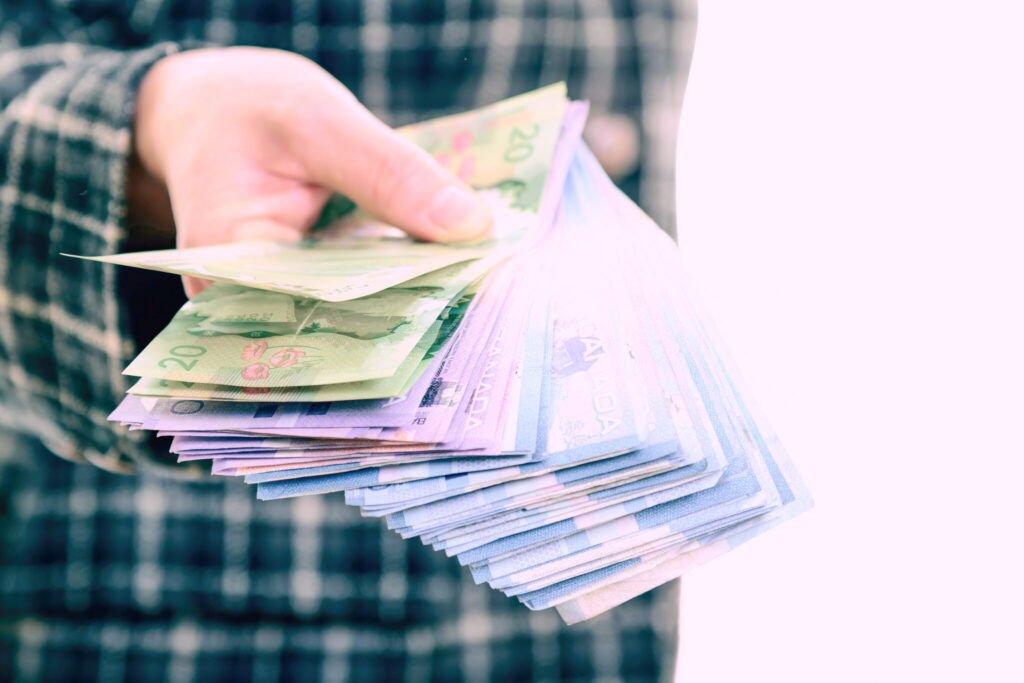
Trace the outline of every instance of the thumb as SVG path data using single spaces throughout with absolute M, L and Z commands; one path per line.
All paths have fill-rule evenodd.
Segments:
M 415 238 L 443 242 L 480 239 L 490 236 L 493 220 L 490 209 L 471 188 L 440 165 L 424 151 L 381 122 L 352 98 L 340 114 L 325 120 L 326 134 L 314 144 L 308 141 L 299 144 L 295 152 L 300 154 L 314 181 L 341 193 L 378 218 L 402 229 Z

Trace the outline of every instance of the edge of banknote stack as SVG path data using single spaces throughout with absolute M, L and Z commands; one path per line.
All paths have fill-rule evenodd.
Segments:
M 555 608 L 569 624 L 588 619 L 694 568 L 809 508 L 811 499 L 774 433 L 751 401 L 687 287 L 676 245 L 608 179 L 580 137 L 588 106 L 568 100 L 560 83 L 480 110 L 411 126 L 400 131 L 477 188 L 495 213 L 496 237 L 486 243 L 456 246 L 416 243 L 340 200 L 329 204 L 330 225 L 302 244 L 253 243 L 97 257 L 108 262 L 207 278 L 217 281 L 185 306 L 124 371 L 138 379 L 110 420 L 170 436 L 180 463 L 210 462 L 215 475 L 243 477 L 261 500 L 332 493 L 408 538 L 417 537 L 465 565 L 475 578 L 535 609 Z

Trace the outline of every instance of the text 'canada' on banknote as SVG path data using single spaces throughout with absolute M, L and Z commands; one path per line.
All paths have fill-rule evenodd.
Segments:
M 330 228 L 296 244 L 269 242 L 245 242 L 196 248 L 131 253 L 85 258 L 196 277 L 335 302 L 345 301 L 369 295 L 456 263 L 482 258 L 507 240 L 513 240 L 534 225 L 567 105 L 563 82 L 476 110 L 400 128 L 398 132 L 428 151 L 436 160 L 479 191 L 494 213 L 496 239 L 474 244 L 439 244 L 419 242 L 357 211 L 338 219 Z M 324 211 L 329 214 L 340 203 L 334 199 Z

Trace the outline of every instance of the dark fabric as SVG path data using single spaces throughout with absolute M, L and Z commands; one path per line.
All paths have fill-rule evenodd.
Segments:
M 144 473 L 132 478 L 59 461 L 37 448 L 22 446 L 21 456 L 1 473 L 0 505 L 6 512 L 0 531 L 0 680 L 244 681 L 248 680 L 471 681 L 520 681 L 659 680 L 673 665 L 677 593 L 674 583 L 582 624 L 567 628 L 553 610 L 534 612 L 486 586 L 476 585 L 458 564 L 418 542 L 405 541 L 374 519 L 364 519 L 339 496 L 319 496 L 283 501 L 257 501 L 241 481 L 183 483 Z
M 193 478 L 200 473 L 168 464 L 166 448 L 110 425 L 105 419 L 127 389 L 121 372 L 154 322 L 128 315 L 130 300 L 169 305 L 181 294 L 176 279 L 150 275 L 130 283 L 110 266 L 62 257 L 60 253 L 98 254 L 119 251 L 125 238 L 125 188 L 135 92 L 148 67 L 187 41 L 281 47 L 307 55 L 335 74 L 378 115 L 396 125 L 488 103 L 553 81 L 567 79 L 572 97 L 591 99 L 594 110 L 626 114 L 642 127 L 642 166 L 624 185 L 655 215 L 665 220 L 671 200 L 675 118 L 692 34 L 692 17 L 669 2 L 396 2 L 195 0 L 20 2 L 0 1 L 0 576 L 0 680 L 655 680 L 672 670 L 676 605 L 673 588 L 661 589 L 576 627 L 565 627 L 553 611 L 536 613 L 471 580 L 453 560 L 387 531 L 379 520 L 363 520 L 336 495 L 262 503 L 241 482 Z M 71 465 L 50 454 L 93 465 Z

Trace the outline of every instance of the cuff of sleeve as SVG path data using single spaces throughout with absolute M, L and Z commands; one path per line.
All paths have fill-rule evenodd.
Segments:
M 145 73 L 159 60 L 184 48 L 180 45 L 167 43 L 132 52 L 82 49 L 44 73 L 4 111 L 0 158 L 9 175 L 0 189 L 0 243 L 6 238 L 7 250 L 0 255 L 0 360 L 9 365 L 9 391 L 0 390 L 2 402 L 18 409 L 24 420 L 13 427 L 36 434 L 55 452 L 116 471 L 126 471 L 140 464 L 157 464 L 141 432 L 131 432 L 106 418 L 124 396 L 128 381 L 120 372 L 135 353 L 127 319 L 119 299 L 114 266 L 64 257 L 61 253 L 96 255 L 118 252 L 126 237 L 127 187 L 136 95 Z

